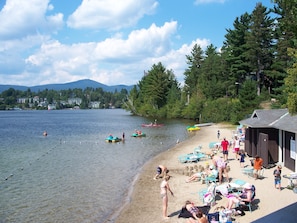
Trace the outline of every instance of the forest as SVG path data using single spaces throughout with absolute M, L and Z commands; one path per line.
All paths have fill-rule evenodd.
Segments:
M 235 18 L 232 29 L 227 29 L 222 48 L 220 49 L 211 44 L 204 50 L 197 44 L 193 47 L 190 54 L 185 56 L 188 66 L 184 73 L 184 86 L 180 86 L 176 79 L 173 70 L 169 70 L 160 62 L 152 66 L 130 92 L 123 105 L 125 109 L 136 115 L 158 118 L 180 118 L 191 119 L 201 122 L 230 122 L 235 123 L 251 114 L 255 109 L 268 108 L 287 108 L 292 115 L 296 114 L 297 108 L 297 0 L 274 0 L 274 8 L 268 8 L 258 2 L 251 14 L 245 13 Z

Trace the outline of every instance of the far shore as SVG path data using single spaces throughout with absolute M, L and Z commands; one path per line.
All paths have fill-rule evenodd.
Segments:
M 210 153 L 209 143 L 214 142 L 220 142 L 225 136 L 228 140 L 232 140 L 236 127 L 225 124 L 215 124 L 201 127 L 201 130 L 196 132 L 193 137 L 183 142 L 178 143 L 170 149 L 158 155 L 144 165 L 140 173 L 136 179 L 135 184 L 131 189 L 128 199 L 129 202 L 123 208 L 115 220 L 111 219 L 107 222 L 126 223 L 130 222 L 139 223 L 143 222 L 148 223 L 154 223 L 167 222 L 182 223 L 186 222 L 186 218 L 178 218 L 179 213 L 186 200 L 191 200 L 198 206 L 203 205 L 198 195 L 198 191 L 208 186 L 199 182 L 186 183 L 185 181 L 191 173 L 186 170 L 199 165 L 204 166 L 211 160 L 205 160 L 194 163 L 185 164 L 178 161 L 178 156 L 184 154 L 192 153 L 195 147 L 202 146 L 202 152 Z M 231 182 L 237 179 L 243 180 L 255 185 L 256 189 L 256 197 L 254 206 L 252 212 L 246 211 L 244 216 L 236 216 L 235 220 L 239 222 L 292 222 L 290 220 L 296 215 L 290 211 L 291 204 L 296 209 L 296 204 L 297 195 L 291 190 L 285 188 L 288 184 L 288 180 L 283 178 L 282 179 L 283 190 L 279 191 L 274 188 L 273 168 L 264 170 L 264 178 L 256 180 L 242 173 L 238 160 L 235 160 L 235 155 L 230 148 L 229 153 L 229 162 L 230 170 L 229 175 Z M 165 165 L 170 171 L 171 178 L 169 183 L 174 193 L 174 197 L 169 195 L 168 213 L 170 220 L 163 220 L 161 213 L 162 205 L 159 194 L 161 179 L 157 181 L 153 180 L 156 171 L 156 167 L 160 164 Z M 226 198 L 221 196 L 217 196 L 216 205 L 211 208 L 210 213 L 215 212 L 215 208 L 219 206 L 225 206 L 227 202 Z M 282 175 L 292 172 L 283 166 Z M 220 140 L 217 139 L 217 130 L 221 131 Z M 248 157 L 244 165 L 251 165 Z M 244 145 L 241 145 L 241 149 L 244 149 Z M 272 218 L 268 221 L 262 219 L 268 219 Z

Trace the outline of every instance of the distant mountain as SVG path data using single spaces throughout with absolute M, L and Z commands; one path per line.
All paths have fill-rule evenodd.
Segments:
M 43 91 L 44 89 L 60 91 L 59 90 L 75 89 L 76 88 L 85 90 L 88 87 L 96 89 L 97 88 L 101 88 L 106 92 L 114 92 L 115 90 L 120 91 L 125 88 L 128 92 L 134 87 L 131 84 L 130 86 L 124 85 L 120 85 L 108 86 L 92 80 L 88 79 L 83 79 L 85 80 L 80 80 L 78 81 L 61 84 L 53 84 L 41 85 L 29 87 L 25 86 L 13 85 L 0 85 L 0 93 L 11 88 L 16 89 L 14 90 L 26 91 L 29 89 L 33 92 Z

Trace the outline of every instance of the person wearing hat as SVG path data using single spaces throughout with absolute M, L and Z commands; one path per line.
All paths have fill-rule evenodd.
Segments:
M 240 195 L 232 194 L 231 194 L 227 196 L 228 200 L 228 202 L 226 206 L 227 209 L 232 209 L 233 204 L 240 203 L 238 204 L 243 204 L 251 202 L 254 196 L 253 189 L 252 191 L 253 186 L 249 183 L 245 183 L 243 187 L 243 191 Z

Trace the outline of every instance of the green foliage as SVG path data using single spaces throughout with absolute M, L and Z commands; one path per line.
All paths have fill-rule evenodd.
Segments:
M 223 121 L 230 120 L 230 113 L 231 107 L 230 102 L 230 98 L 218 98 L 220 99 L 213 100 L 209 100 L 205 102 L 204 107 L 202 114 L 202 122 L 221 122 Z
M 289 51 L 291 56 L 295 58 L 295 62 L 292 67 L 288 69 L 288 75 L 285 80 L 285 92 L 287 93 L 288 97 L 287 104 L 290 114 L 297 114 L 297 50 L 290 49 Z
M 175 101 L 181 97 L 180 89 L 177 81 L 172 71 L 168 70 L 159 62 L 158 64 L 154 64 L 151 69 L 146 74 L 138 84 L 131 92 L 128 100 L 130 104 L 126 106 L 130 108 L 134 107 L 130 111 L 136 114 L 153 117 L 168 117 L 167 113 L 170 112 L 166 109 L 172 107 L 175 103 Z
M 34 97 L 37 95 L 41 102 L 46 101 L 46 105 L 49 104 L 55 104 L 56 108 L 57 109 L 72 108 L 76 105 L 65 104 L 65 102 L 68 102 L 68 98 L 72 98 L 76 97 L 82 99 L 82 103 L 79 105 L 81 109 L 86 109 L 90 108 L 90 102 L 96 101 L 100 102 L 101 108 L 108 108 L 111 106 L 118 108 L 120 108 L 127 97 L 128 93 L 127 90 L 124 89 L 120 92 L 115 91 L 115 93 L 108 92 L 104 92 L 101 87 L 97 89 L 89 88 L 84 89 L 86 90 L 78 89 L 72 89 L 57 91 L 47 89 L 43 91 L 33 92 L 29 89 L 23 92 L 11 88 L 0 93 L 0 98 L 4 98 L 0 101 L 0 105 L 3 110 L 12 108 L 17 107 L 24 109 L 36 109 L 40 110 L 47 109 L 47 106 L 43 106 L 39 105 L 37 101 L 32 102 Z M 25 102 L 18 103 L 18 98 L 25 98 Z

